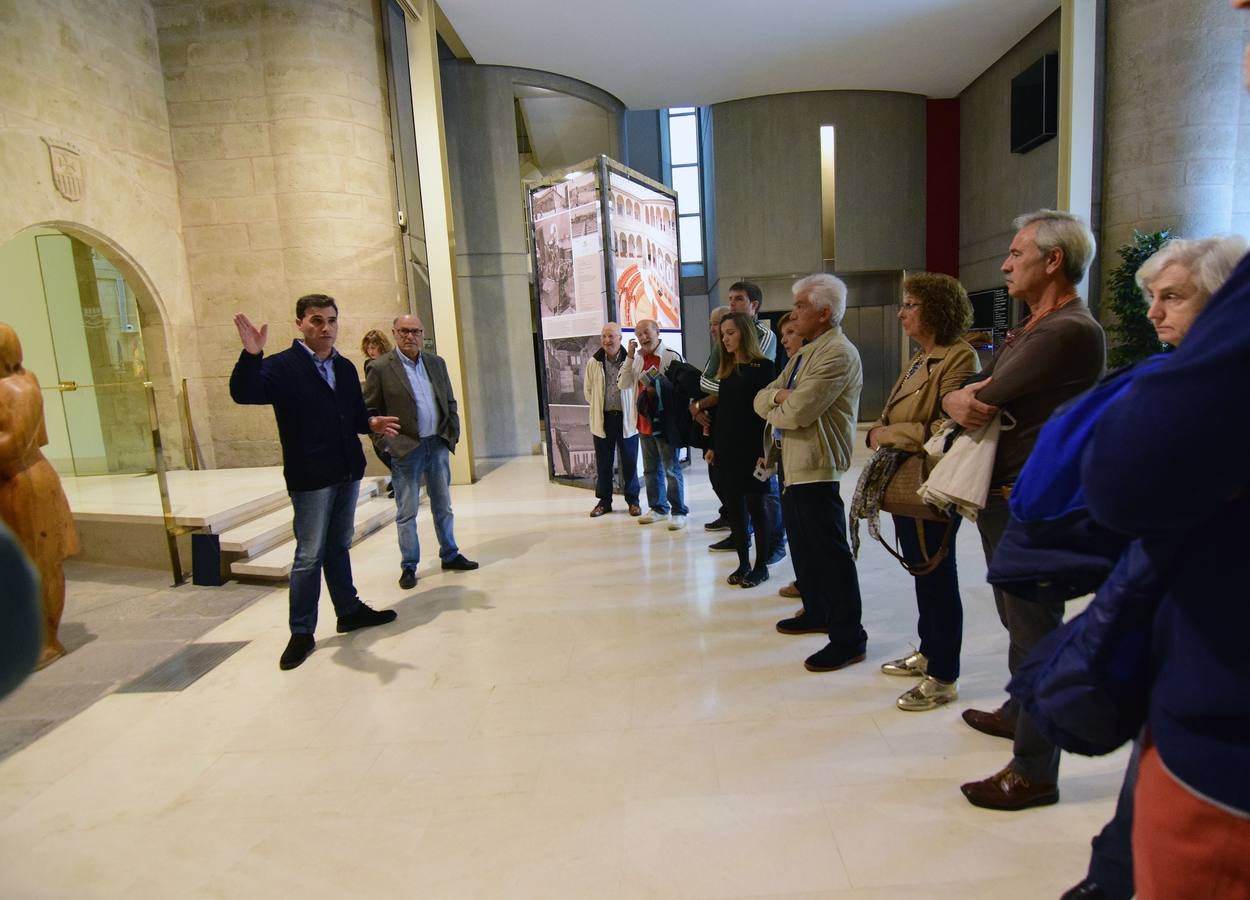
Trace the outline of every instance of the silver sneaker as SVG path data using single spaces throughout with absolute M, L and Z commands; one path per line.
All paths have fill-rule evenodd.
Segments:
M 926 675 L 919 683 L 899 697 L 896 702 L 899 709 L 906 711 L 924 711 L 934 709 L 958 698 L 957 683 L 945 683 Z
M 927 656 L 917 651 L 906 657 L 889 661 L 881 665 L 881 671 L 885 674 L 895 676 L 921 677 L 927 674 Z

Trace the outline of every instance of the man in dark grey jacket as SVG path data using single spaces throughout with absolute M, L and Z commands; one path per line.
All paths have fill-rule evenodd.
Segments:
M 461 434 L 458 410 L 444 360 L 430 352 L 421 352 L 424 330 L 420 319 L 415 314 L 396 317 L 393 326 L 396 348 L 376 359 L 367 376 L 364 401 L 371 411 L 399 418 L 399 434 L 383 440 L 392 460 L 393 484 L 397 508 L 396 521 L 401 557 L 400 587 L 405 590 L 415 587 L 420 553 L 416 524 L 421 477 L 425 477 L 439 545 L 442 569 L 475 570 L 479 564 L 463 557 L 453 535 L 453 514 L 451 506 L 449 453 L 453 452 Z

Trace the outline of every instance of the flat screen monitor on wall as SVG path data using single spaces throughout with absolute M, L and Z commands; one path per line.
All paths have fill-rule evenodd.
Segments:
M 1013 79 L 1011 83 L 1011 152 L 1024 154 L 1056 136 L 1058 120 L 1059 53 L 1050 53 L 1038 60 Z

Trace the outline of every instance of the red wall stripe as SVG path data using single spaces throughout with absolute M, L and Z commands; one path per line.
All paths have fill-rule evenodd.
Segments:
M 946 99 L 928 99 L 927 106 L 926 268 L 930 271 L 944 273 L 958 278 L 959 270 L 960 130 L 960 110 L 958 98 Z

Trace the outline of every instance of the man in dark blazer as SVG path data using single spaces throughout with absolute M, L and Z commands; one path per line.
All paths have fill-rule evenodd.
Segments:
M 273 405 L 278 428 L 286 483 L 294 512 L 295 556 L 290 576 L 290 640 L 280 659 L 280 669 L 289 670 L 299 666 L 313 650 L 323 569 L 337 616 L 337 631 L 341 633 L 393 621 L 398 615 L 392 610 L 372 610 L 359 599 L 352 577 L 349 552 L 354 530 L 354 516 L 365 460 L 357 434 L 396 434 L 399 420 L 367 413 L 355 366 L 334 349 L 338 327 L 338 310 L 334 299 L 321 293 L 301 297 L 296 304 L 296 325 L 304 337 L 282 352 L 264 358 L 268 326 L 255 327 L 244 314 L 236 314 L 234 321 L 244 348 L 231 374 L 229 388 L 232 399 L 238 404 Z
M 416 570 L 420 556 L 416 523 L 421 477 L 425 477 L 439 545 L 442 569 L 475 570 L 479 564 L 465 558 L 455 543 L 450 495 L 450 457 L 461 435 L 458 409 L 444 361 L 432 352 L 422 352 L 424 328 L 417 315 L 403 315 L 393 321 L 396 348 L 377 358 L 367 376 L 364 399 L 370 411 L 399 419 L 399 434 L 374 439 L 384 444 L 391 457 L 398 540 L 401 552 L 400 588 L 408 591 L 417 584 Z

